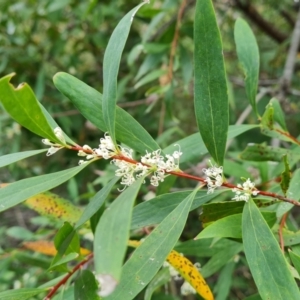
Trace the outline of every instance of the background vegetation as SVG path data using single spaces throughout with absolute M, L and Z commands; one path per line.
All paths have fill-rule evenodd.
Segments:
M 34 90 L 37 97 L 64 131 L 80 144 L 98 145 L 102 133 L 79 114 L 70 101 L 55 89 L 51 78 L 59 71 L 69 72 L 102 93 L 102 69 L 104 52 L 111 34 L 118 22 L 138 2 L 117 0 L 107 1 L 78 1 L 70 0 L 38 1 L 0 1 L 0 77 L 16 71 L 14 83 L 27 82 Z M 145 127 L 162 148 L 197 131 L 193 108 L 193 26 L 195 1 L 156 0 L 145 6 L 139 11 L 134 22 L 123 54 L 119 76 L 118 96 L 119 104 Z M 228 80 L 230 105 L 230 124 L 257 124 L 257 117 L 248 107 L 242 72 L 239 68 L 234 39 L 234 22 L 240 15 L 247 20 L 255 34 L 260 52 L 260 70 L 258 96 L 258 110 L 262 114 L 271 97 L 277 96 L 288 121 L 287 126 L 291 134 L 298 135 L 300 124 L 298 99 L 300 95 L 299 73 L 300 67 L 298 56 L 291 79 L 285 76 L 286 59 L 293 32 L 297 19 L 298 3 L 286 0 L 282 1 L 216 0 L 214 4 L 223 42 L 225 62 Z M 32 256 L 22 249 L 22 242 L 36 240 L 42 237 L 52 238 L 56 231 L 61 225 L 37 214 L 25 206 L 17 206 L 1 214 L 0 225 L 0 291 L 20 287 L 35 287 L 54 277 L 55 273 L 45 272 L 43 268 L 50 262 L 50 258 L 40 255 Z M 85 206 L 89 198 L 113 176 L 113 169 L 111 165 L 101 161 L 84 170 L 74 178 L 54 190 L 54 192 L 80 206 Z M 5 183 L 65 169 L 77 164 L 78 156 L 68 151 L 48 158 L 43 154 L 0 169 L 0 182 Z M 0 110 L 0 155 L 41 148 L 41 140 L 13 121 L 5 111 Z M 259 167 L 256 162 L 241 163 L 237 158 L 249 140 L 258 143 L 267 141 L 276 146 L 276 142 L 252 130 L 234 140 L 231 144 L 225 164 L 233 169 L 230 175 L 237 180 L 245 172 L 257 179 Z M 242 299 L 256 292 L 256 288 L 244 263 L 235 268 L 234 277 L 227 299 Z M 193 238 L 200 231 L 199 211 L 193 211 L 182 237 L 182 241 Z M 207 163 L 205 156 L 198 165 L 186 164 L 185 169 L 197 175 Z M 180 178 L 177 185 L 181 191 L 193 187 L 194 183 Z M 151 187 L 144 186 L 140 192 L 139 201 L 151 196 Z M 219 277 L 215 275 L 208 279 L 211 286 L 217 286 Z M 191 257 L 205 265 L 209 257 Z M 91 241 L 86 236 L 83 247 L 91 248 Z M 298 222 L 298 215 L 294 212 L 293 221 Z M 263 179 L 259 188 L 263 189 L 266 184 Z

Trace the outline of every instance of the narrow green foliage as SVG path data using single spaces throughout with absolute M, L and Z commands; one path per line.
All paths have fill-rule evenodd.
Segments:
M 300 299 L 300 295 L 299 290 L 289 268 L 286 259 L 282 253 L 277 241 L 252 199 L 250 199 L 248 203 L 244 206 L 242 226 L 244 249 L 247 261 L 261 297 L 265 300 L 270 299 L 286 300 L 287 299 L 294 300 Z
M 120 63 L 122 54 L 126 41 L 128 37 L 132 21 L 134 16 L 140 7 L 146 3 L 144 2 L 137 6 L 125 15 L 114 30 L 111 36 L 107 47 L 104 55 L 103 72 L 103 117 L 108 131 L 115 145 L 116 143 L 116 135 L 115 131 L 116 113 L 117 91 L 117 80 L 119 68 Z
M 44 149 L 40 150 L 36 150 L 20 152 L 6 155 L 0 156 L 0 167 L 3 167 L 11 164 L 29 157 L 42 153 L 47 151 L 49 149 Z
M 0 292 L 0 299 L 3 300 L 20 300 L 33 299 L 31 298 L 46 291 L 46 289 L 30 288 L 20 288 L 22 289 L 9 290 L 2 292 Z
M 106 299 L 113 300 L 132 300 L 150 281 L 154 277 L 179 238 L 186 222 L 190 208 L 196 193 L 196 190 L 188 196 L 151 232 L 137 249 L 133 253 L 122 269 L 122 276 L 119 284 L 114 292 Z
M 35 195 L 49 190 L 59 185 L 73 177 L 88 165 L 86 162 L 85 164 L 62 171 L 45 175 L 43 175 L 26 179 L 20 180 L 0 189 L 0 212 L 14 206 Z
M 281 126 L 284 131 L 287 131 L 287 127 L 286 125 L 284 113 L 278 100 L 279 99 L 273 98 L 272 98 L 269 103 L 270 106 L 271 104 L 274 109 L 274 120 Z
M 237 50 L 238 58 L 243 70 L 245 77 L 245 81 L 246 93 L 249 101 L 256 115 L 259 116 L 257 109 L 256 102 L 256 97 L 258 84 L 259 74 L 259 51 L 256 39 L 250 27 L 244 19 L 238 18 L 235 24 L 234 35 Z
M 102 95 L 97 91 L 83 82 L 71 75 L 66 73 L 60 72 L 55 75 L 53 79 L 56 88 L 63 94 L 70 99 L 83 116 L 103 132 L 106 132 L 108 129 L 103 120 L 102 105 Z M 150 152 L 159 149 L 159 146 L 146 130 L 129 114 L 121 108 L 116 107 L 116 139 L 144 155 L 147 149 Z
M 288 190 L 291 178 L 291 171 L 289 165 L 288 158 L 287 160 L 287 155 L 284 155 L 283 157 L 283 161 L 285 169 L 284 170 L 281 175 L 281 180 L 280 184 L 282 191 L 284 194 L 285 195 L 287 194 L 287 190 Z
M 226 78 L 223 55 L 221 38 L 217 24 L 215 14 L 211 0 L 202 0 L 196 2 L 194 33 L 194 43 L 195 49 L 194 53 L 195 83 L 194 93 L 195 99 L 195 112 L 199 131 L 208 151 L 218 165 L 223 165 L 226 144 L 229 119 L 229 113 L 227 89 Z
M 233 214 L 218 220 L 213 223 L 202 230 L 194 239 L 215 238 L 242 238 L 242 230 L 241 226 L 242 222 L 242 213 L 238 214 Z M 274 225 L 277 220 L 276 213 L 274 212 L 263 212 L 262 214 L 270 228 Z
M 75 226 L 76 230 L 77 229 L 90 219 L 101 207 L 104 203 L 113 187 L 119 179 L 119 177 L 115 177 L 99 191 L 93 196 L 88 205 L 87 205 L 80 218 L 77 222 Z
M 95 257 L 95 266 L 96 274 L 111 276 L 116 282 L 119 281 L 121 274 L 121 270 L 127 247 L 133 206 L 136 196 L 144 178 L 141 178 L 134 183 L 119 195 L 103 214 L 96 228 L 94 244 L 94 251 L 97 255 Z

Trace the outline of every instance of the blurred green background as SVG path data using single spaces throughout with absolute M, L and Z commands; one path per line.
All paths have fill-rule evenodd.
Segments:
M 113 0 L 109 1 L 85 0 L 81 1 L 67 0 L 37 0 L 9 1 L 0 1 L 0 77 L 15 72 L 14 86 L 25 81 L 31 86 L 38 98 L 65 132 L 77 143 L 97 147 L 103 134 L 79 114 L 68 99 L 59 93 L 53 85 L 52 78 L 56 73 L 61 71 L 70 73 L 102 93 L 102 68 L 104 52 L 112 31 L 122 17 L 140 1 Z M 197 131 L 193 108 L 193 25 L 195 1 L 152 0 L 150 4 L 143 7 L 136 15 L 123 55 L 119 74 L 118 97 L 118 104 L 125 109 L 142 124 L 163 148 Z M 258 105 L 261 114 L 271 97 L 277 94 L 293 29 L 295 25 L 298 6 L 297 2 L 286 0 L 282 1 L 216 0 L 214 4 L 222 36 L 228 81 L 230 104 L 230 124 L 235 124 L 248 105 L 244 88 L 242 73 L 238 65 L 233 34 L 235 20 L 239 17 L 245 18 L 254 32 L 259 45 L 261 61 L 259 92 L 265 93 Z M 57 171 L 77 165 L 79 159 L 74 152 L 62 151 L 48 158 L 44 154 L 22 161 L 0 170 L 0 183 L 11 182 L 25 178 Z M 79 205 L 84 205 L 89 197 L 103 185 L 113 173 L 113 168 L 105 162 L 98 162 L 85 170 L 67 183 L 55 189 L 55 192 Z M 1 215 L 0 224 L 0 247 L 6 248 L 19 246 L 22 233 L 19 228 L 42 228 L 47 233 L 46 226 L 56 226 L 42 219 L 24 207 L 18 206 Z M 39 138 L 18 125 L 0 108 L 0 155 L 45 147 Z M 32 268 L 28 271 L 23 265 L 5 259 L 0 266 L 0 290 L 17 286 L 21 273 L 27 287 L 34 286 L 40 275 L 51 277 Z M 299 124 L 299 100 L 300 93 L 299 76 L 300 65 L 298 57 L 292 84 L 283 107 L 288 119 L 288 127 L 292 134 L 298 134 Z M 267 139 L 254 130 L 234 140 L 230 149 L 234 153 L 241 151 L 248 142 L 261 142 Z M 179 9 L 183 10 L 182 18 L 178 26 L 178 37 L 173 64 L 173 79 L 168 82 L 166 73 L 170 64 L 170 53 L 176 30 Z M 254 125 L 258 122 L 255 115 L 250 112 L 242 123 Z M 191 238 L 197 232 L 191 223 L 185 238 Z M 179 182 L 178 188 L 189 188 L 194 184 L 183 180 Z M 17 232 L 6 230 L 12 226 L 19 226 Z M 148 193 L 146 186 L 141 193 Z

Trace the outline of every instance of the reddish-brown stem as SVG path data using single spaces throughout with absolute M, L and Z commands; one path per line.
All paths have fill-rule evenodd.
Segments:
M 281 220 L 278 232 L 279 236 L 280 246 L 283 253 L 284 253 L 284 246 L 283 231 L 282 233 L 283 229 L 283 228 L 285 225 L 286 220 L 288 215 L 288 212 L 284 214 Z
M 287 132 L 285 132 L 279 129 L 273 129 L 276 131 L 292 140 L 297 144 L 300 145 L 300 141 L 298 140 Z
M 297 200 L 290 199 L 278 194 L 270 192 L 258 190 L 258 194 L 269 197 L 274 198 L 276 198 L 282 201 L 290 203 L 296 206 L 300 206 L 300 202 L 296 201 Z M 203 178 L 196 176 L 188 174 L 182 171 L 170 171 L 172 172 L 167 172 L 165 173 L 185 178 L 190 179 L 204 183 L 206 183 L 205 178 Z M 116 159 L 123 160 L 130 163 L 135 164 L 140 163 L 137 161 L 126 157 L 121 155 L 116 155 L 112 157 L 112 159 Z M 92 151 L 83 149 L 82 147 L 78 146 L 74 146 L 69 149 L 77 151 L 81 150 L 87 153 L 92 153 Z M 223 186 L 231 189 L 236 188 L 241 189 L 236 186 L 236 185 L 229 183 L 225 182 L 221 185 Z M 149 167 L 150 166 L 146 164 L 142 164 L 145 165 Z
M 91 253 L 82 261 L 73 268 L 68 274 L 53 287 L 44 299 L 45 300 L 50 300 L 61 286 L 65 284 L 72 275 L 84 265 L 90 261 L 93 257 L 93 253 Z

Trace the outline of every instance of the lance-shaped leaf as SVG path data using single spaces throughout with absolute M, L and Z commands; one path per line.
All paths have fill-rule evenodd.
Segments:
M 140 7 L 146 3 L 145 1 L 134 8 L 122 18 L 113 32 L 110 39 L 104 55 L 103 70 L 103 116 L 107 129 L 115 144 L 116 144 L 115 126 L 116 116 L 117 88 L 117 80 L 119 68 L 120 63 L 122 54 L 126 41 L 128 37 L 132 21 L 134 16 Z
M 55 135 L 41 108 L 41 107 L 32 90 L 27 83 L 22 83 L 16 88 L 10 83 L 11 79 L 15 74 L 10 74 L 0 79 L 0 100 L 3 105 L 5 109 L 12 118 L 21 125 L 34 133 L 44 138 L 46 138 L 54 142 L 61 143 L 61 142 Z
M 20 300 L 33 299 L 31 298 L 41 293 L 46 292 L 47 289 L 45 288 L 23 288 L 21 289 L 13 290 L 9 290 L 2 292 L 0 292 L 0 299 L 3 300 Z
M 49 190 L 59 185 L 73 177 L 88 165 L 88 162 L 82 165 L 62 171 L 45 175 L 38 176 L 26 179 L 21 180 L 10 184 L 0 189 L 0 212 L 14 206 L 35 195 Z
M 170 213 L 146 238 L 143 242 L 133 253 L 122 269 L 122 276 L 119 284 L 114 292 L 106 299 L 113 300 L 129 300 L 134 299 L 137 294 L 148 284 L 158 271 L 179 238 L 186 222 L 190 208 L 196 193 L 196 189 Z
M 245 77 L 245 81 L 246 93 L 249 101 L 253 109 L 258 117 L 258 114 L 256 104 L 256 98 L 258 82 L 259 74 L 259 51 L 255 37 L 252 31 L 247 22 L 240 18 L 235 22 L 234 35 L 237 50 L 238 58 L 243 70 Z
M 194 239 L 214 238 L 218 237 L 219 238 L 223 237 L 238 238 L 242 238 L 242 230 L 241 226 L 242 222 L 242 214 L 233 214 L 235 215 L 230 215 L 219 220 L 218 220 L 202 230 Z M 275 212 L 263 212 L 262 214 L 266 221 L 271 228 L 275 223 L 277 219 Z
M 131 230 L 135 229 L 139 229 L 144 227 L 158 224 L 180 204 L 192 191 L 186 191 L 182 192 L 167 193 L 154 198 L 148 201 L 143 202 L 134 207 L 132 221 L 131 226 Z M 193 210 L 209 201 L 210 201 L 226 191 L 220 190 L 213 193 L 209 194 L 205 191 L 198 191 L 195 197 L 190 209 Z
M 103 120 L 102 107 L 102 94 L 75 77 L 66 73 L 59 72 L 55 75 L 53 79 L 56 88 L 63 94 L 70 99 L 83 116 L 98 128 L 104 132 L 108 130 Z M 116 107 L 116 139 L 144 155 L 147 149 L 150 152 L 157 150 L 159 146 L 146 130 L 129 114 L 121 108 Z
M 220 33 L 217 24 L 214 9 L 211 0 L 202 0 L 196 2 L 194 38 L 195 52 L 194 56 L 195 74 L 195 86 L 194 90 L 195 112 L 199 130 L 206 147 L 211 155 L 218 165 L 222 165 L 224 157 L 226 144 L 229 119 L 229 113 L 227 89 L 226 78 Z
M 289 268 L 289 266 L 273 234 L 252 199 L 250 199 L 248 203 L 244 206 L 242 226 L 244 249 L 247 261 L 258 290 L 262 299 L 295 300 L 300 299 L 300 295 L 299 290 Z
M 80 217 L 80 219 L 76 222 L 75 229 L 77 229 L 90 219 L 100 208 L 104 203 L 111 190 L 116 183 L 119 179 L 119 177 L 115 177 L 108 183 L 98 192 L 94 195 Z
M 132 212 L 134 202 L 139 189 L 144 178 L 141 178 L 134 183 L 119 195 L 118 197 L 103 214 L 96 228 L 94 241 L 95 265 L 96 274 L 105 281 L 106 279 L 112 283 L 112 290 L 120 279 L 122 266 L 127 247 L 127 243 L 129 238 L 129 234 Z
M 45 152 L 49 149 L 42 149 L 40 150 L 36 150 L 20 152 L 6 155 L 0 156 L 0 167 L 3 167 L 16 162 L 23 159 L 39 154 L 43 152 Z

